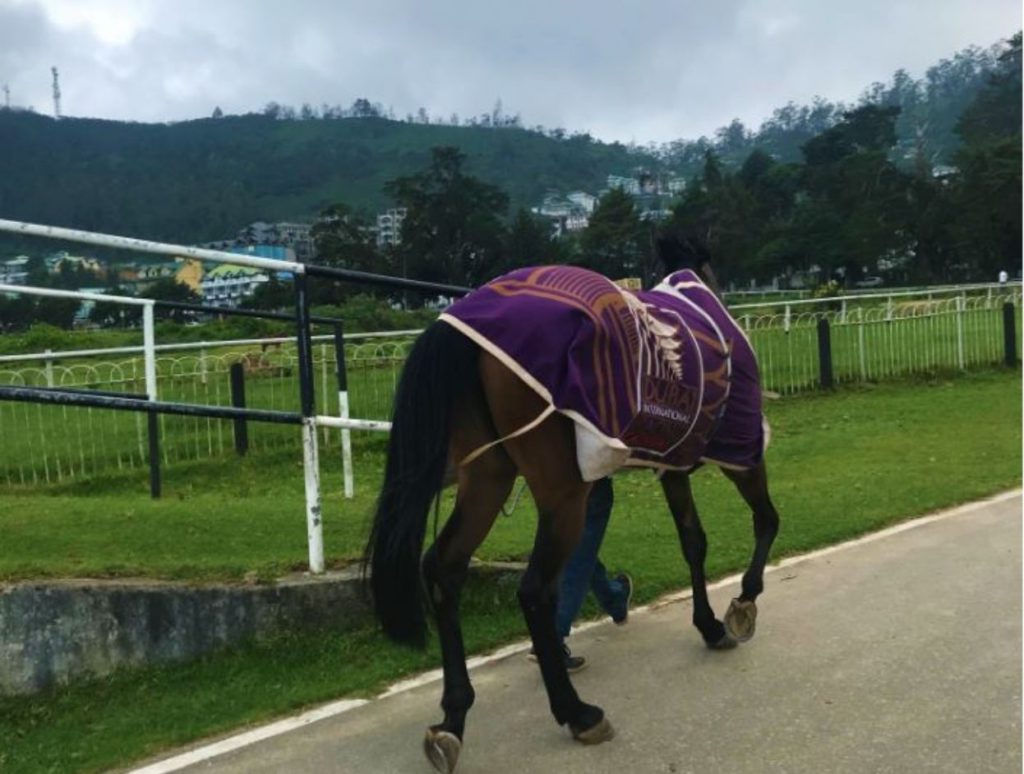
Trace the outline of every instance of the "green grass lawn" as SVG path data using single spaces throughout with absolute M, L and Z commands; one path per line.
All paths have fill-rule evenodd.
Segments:
M 952 380 L 917 381 L 771 401 L 765 405 L 774 433 L 768 456 L 773 494 L 784 523 L 776 551 L 794 551 L 910 515 L 1015 485 L 1020 475 L 1020 376 L 1017 372 L 967 376 Z M 167 470 L 164 500 L 149 500 L 145 471 L 0 496 L 0 519 L 5 549 L 0 555 L 0 579 L 52 576 L 129 576 L 233 579 L 253 571 L 264 577 L 305 566 L 306 538 L 301 461 L 292 451 L 273 451 L 241 459 L 190 463 Z M 328 561 L 339 565 L 360 555 L 383 461 L 384 437 L 356 433 L 356 498 L 344 500 L 337 451 L 323 455 L 324 537 Z M 646 564 L 677 561 L 672 529 L 650 472 L 633 470 L 616 477 L 616 515 L 607 551 L 611 561 L 625 565 L 636 555 L 641 582 Z M 730 567 L 750 549 L 746 509 L 722 476 L 709 468 L 695 475 L 695 490 L 712 544 L 712 561 L 729 546 L 733 552 L 725 561 Z M 488 559 L 520 558 L 528 552 L 533 536 L 533 509 L 527 492 L 510 518 L 501 517 L 480 553 Z
M 768 402 L 774 438 L 768 456 L 772 490 L 783 523 L 773 559 L 839 541 L 903 519 L 1021 485 L 1021 375 L 1014 371 L 977 374 L 950 380 L 911 381 Z M 341 696 L 366 695 L 403 675 L 438 665 L 436 641 L 426 653 L 410 652 L 385 643 L 369 623 L 349 634 L 295 634 L 211 655 L 195 663 L 130 671 L 23 699 L 0 699 L 0 771 L 95 771 L 130 761 L 164 748 Z M 42 492 L 0 496 L 0 577 L 145 575 L 151 577 L 237 579 L 251 571 L 265 578 L 305 563 L 306 542 L 300 464 L 291 454 L 270 453 L 243 460 L 182 466 L 167 477 L 165 500 L 149 501 L 143 474 L 50 488 Z M 649 471 L 635 471 L 616 477 L 616 506 L 601 557 L 612 568 L 629 569 L 636 582 L 636 603 L 688 585 L 688 575 L 658 487 Z M 361 551 L 382 458 L 382 438 L 365 438 L 357 450 L 357 499 L 344 502 L 336 460 L 324 459 L 325 545 L 333 563 L 349 561 Z M 709 538 L 708 573 L 714 578 L 745 567 L 752 545 L 750 515 L 723 476 L 707 468 L 695 475 L 695 494 Z M 494 647 L 526 633 L 514 597 L 516 583 L 484 577 L 473 580 L 464 605 L 466 640 L 471 652 Z M 522 558 L 531 546 L 535 517 L 527 494 L 510 517 L 500 517 L 479 556 L 494 559 Z

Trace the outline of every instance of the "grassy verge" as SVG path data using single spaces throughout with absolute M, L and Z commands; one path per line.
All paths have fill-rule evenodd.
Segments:
M 1021 484 L 1021 389 L 1019 372 L 968 376 L 952 381 L 914 382 L 771 402 L 767 407 L 775 435 L 769 457 L 773 493 L 783 520 L 774 558 L 834 542 L 916 515 Z M 343 695 L 364 695 L 405 674 L 437 665 L 436 642 L 426 654 L 398 650 L 383 642 L 369 625 L 353 633 L 295 635 L 219 653 L 193 664 L 128 672 L 25 699 L 0 701 L 0 771 L 95 771 L 150 754 L 158 750 Z M 54 489 L 44 495 L 0 496 L 0 529 L 4 536 L 0 577 L 133 574 L 168 577 L 237 578 L 251 570 L 266 576 L 303 562 L 305 545 L 300 471 L 295 460 L 280 458 L 233 462 L 230 471 L 203 466 L 173 475 L 165 502 L 148 502 L 142 480 L 110 479 L 92 490 Z M 611 567 L 629 569 L 636 581 L 638 603 L 689 582 L 671 524 L 650 473 L 634 472 L 617 478 L 614 515 L 602 556 Z M 751 547 L 749 515 L 723 477 L 707 469 L 695 476 L 695 492 L 709 536 L 708 574 L 718 576 L 744 567 Z M 481 577 L 469 589 L 464 607 L 467 646 L 476 652 L 524 635 L 514 596 L 514 583 Z M 327 550 L 335 562 L 345 561 L 360 551 L 370 506 L 380 451 L 372 444 L 361 451 L 359 497 L 351 506 L 330 493 L 325 516 Z M 500 519 L 480 552 L 486 558 L 522 557 L 532 541 L 532 507 L 525 495 L 511 517 Z M 325 491 L 340 490 L 338 473 L 327 470 Z

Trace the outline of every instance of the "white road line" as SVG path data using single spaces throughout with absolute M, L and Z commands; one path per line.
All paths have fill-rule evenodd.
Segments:
M 312 723 L 343 714 L 371 702 L 404 692 L 442 680 L 442 670 L 436 669 L 396 683 L 372 699 L 339 700 L 293 717 L 274 722 L 130 771 L 127 774 L 168 774 L 186 767 L 306 726 Z M 959 516 L 999 503 L 1021 498 L 1022 490 L 1018 489 L 912 520 L 832 546 L 782 560 L 766 568 L 766 574 L 771 573 L 855 547 L 880 540 L 942 520 Z M 524 641 L 506 646 L 486 655 L 470 658 L 467 663 L 471 670 L 529 650 L 530 642 Z M 631 610 L 630 616 L 638 615 L 689 599 L 693 595 L 689 589 L 664 596 L 648 605 Z M 719 589 L 739 582 L 742 575 L 737 573 L 708 585 L 709 590 Z M 578 632 L 610 624 L 605 620 L 583 623 L 573 629 Z
M 176 771 L 186 767 L 227 753 L 269 738 L 284 734 L 323 719 L 336 716 L 369 702 L 365 699 L 337 701 L 292 717 L 233 736 L 140 768 L 132 770 L 131 774 L 163 774 Z

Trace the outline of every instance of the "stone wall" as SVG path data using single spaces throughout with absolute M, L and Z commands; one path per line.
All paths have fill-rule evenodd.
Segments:
M 284 629 L 346 628 L 367 621 L 368 610 L 356 573 L 349 571 L 316 578 L 302 577 L 265 585 L 195 585 L 151 582 L 77 581 L 35 582 L 0 585 L 0 694 L 26 694 L 80 677 L 106 675 L 118 668 L 189 659 L 231 644 Z

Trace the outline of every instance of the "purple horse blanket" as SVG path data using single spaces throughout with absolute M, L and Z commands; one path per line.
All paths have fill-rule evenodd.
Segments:
M 698 275 L 688 270 L 672 273 L 651 291 L 628 292 L 600 274 L 576 267 L 549 266 L 520 269 L 498 278 L 452 305 L 440 317 L 496 356 L 554 408 L 575 421 L 578 463 L 584 480 L 595 480 L 625 465 L 688 471 L 703 461 L 736 468 L 754 467 L 761 461 L 766 439 L 756 356 L 741 329 Z

